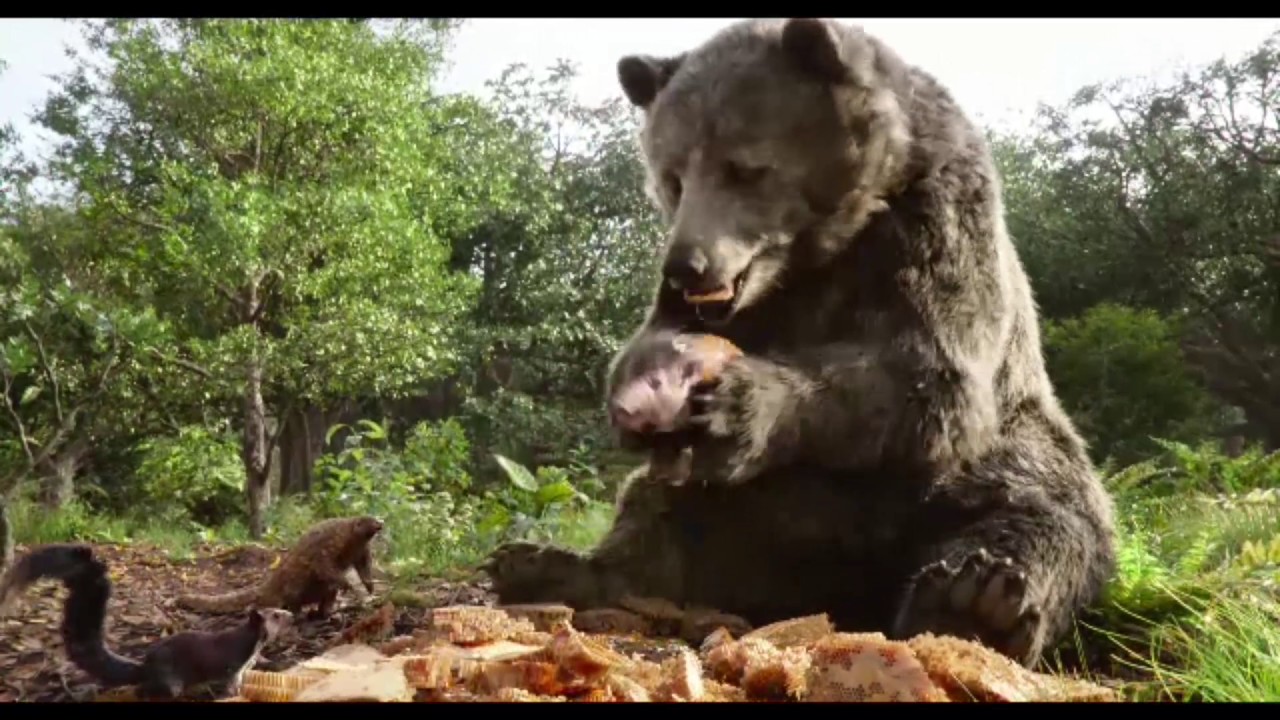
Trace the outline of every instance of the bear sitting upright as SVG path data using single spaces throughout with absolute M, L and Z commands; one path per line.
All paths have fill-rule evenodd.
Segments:
M 1045 372 L 1033 295 L 1004 223 L 1000 181 L 984 138 L 938 82 L 859 29 L 820 19 L 749 20 L 729 27 L 695 50 L 670 58 L 627 56 L 617 64 L 621 88 L 646 119 L 640 137 L 651 193 L 671 225 L 661 282 L 648 317 L 612 365 L 612 388 L 630 348 L 653 331 L 699 332 L 722 336 L 745 352 L 695 395 L 683 432 L 692 438 L 691 480 L 681 485 L 632 481 L 621 492 L 613 528 L 597 547 L 585 554 L 528 543 L 510 543 L 496 550 L 485 566 L 503 603 L 557 601 L 579 608 L 608 606 L 626 593 L 712 607 L 760 623 L 825 611 L 843 631 L 880 631 L 898 639 L 926 631 L 975 639 L 1027 665 L 1035 663 L 1107 581 L 1114 568 L 1113 507 Z M 655 438 L 629 436 L 628 445 L 655 443 Z

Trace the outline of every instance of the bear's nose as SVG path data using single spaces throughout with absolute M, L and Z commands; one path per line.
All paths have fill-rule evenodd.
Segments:
M 707 256 L 699 247 L 674 247 L 668 254 L 663 266 L 663 273 L 668 282 L 677 289 L 684 290 L 699 289 L 709 264 Z

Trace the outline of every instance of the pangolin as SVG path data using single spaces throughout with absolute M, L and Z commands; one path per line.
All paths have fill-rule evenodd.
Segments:
M 370 541 L 383 529 L 383 522 L 371 516 L 328 519 L 315 524 L 297 541 L 277 567 L 272 569 L 266 579 L 255 585 L 219 595 L 183 595 L 176 600 L 178 605 L 190 610 L 209 613 L 229 613 L 238 612 L 252 605 L 283 608 L 297 614 L 306 605 L 316 605 L 318 617 L 326 617 L 332 612 L 340 589 L 351 585 L 346 574 L 353 566 L 367 591 L 373 593 Z

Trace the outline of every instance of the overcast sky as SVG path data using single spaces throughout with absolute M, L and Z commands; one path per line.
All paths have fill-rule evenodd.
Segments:
M 1235 59 L 1280 27 L 1280 18 L 1242 20 L 1222 19 L 1033 19 L 874 19 L 857 21 L 891 45 L 909 62 L 925 68 L 946 84 L 969 112 L 982 121 L 1006 125 L 1032 110 L 1038 101 L 1059 102 L 1083 84 L 1125 76 L 1166 76 L 1183 64 L 1198 64 L 1225 56 Z M 734 19 L 543 19 L 470 19 L 456 38 L 444 89 L 483 92 L 484 81 L 495 78 L 510 63 L 523 62 L 540 69 L 562 57 L 577 62 L 581 74 L 577 91 L 587 100 L 620 95 L 613 70 L 620 55 L 636 52 L 669 55 L 694 46 Z M 52 86 L 47 76 L 70 68 L 62 47 L 67 43 L 80 44 L 78 29 L 57 19 L 0 19 L 0 57 L 10 65 L 0 78 L 0 123 L 11 122 L 23 133 L 26 148 L 40 147 L 26 117 Z

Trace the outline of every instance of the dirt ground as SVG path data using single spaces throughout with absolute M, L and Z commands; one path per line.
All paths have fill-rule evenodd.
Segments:
M 218 630 L 239 622 L 241 615 L 203 615 L 172 606 L 172 600 L 180 594 L 193 591 L 215 593 L 243 587 L 260 579 L 284 551 L 249 545 L 232 548 L 201 548 L 193 560 L 172 561 L 162 551 L 142 546 L 95 545 L 97 555 L 108 563 L 114 590 L 108 607 L 106 630 L 108 647 L 124 656 L 138 658 L 156 639 L 185 629 Z M 66 660 L 59 631 L 65 589 L 57 582 L 45 581 L 29 588 L 0 619 L 0 702 L 61 702 L 94 700 L 98 687 L 90 678 Z M 291 632 L 265 649 L 257 669 L 279 670 L 321 653 L 336 643 L 344 628 L 377 609 L 387 598 L 390 589 L 382 579 L 375 581 L 375 597 L 365 601 L 345 592 L 335 613 L 326 620 L 301 618 Z M 397 607 L 396 634 L 407 633 L 421 625 L 426 608 L 451 604 L 492 604 L 495 598 L 486 591 L 487 583 L 479 577 L 465 581 L 432 580 L 415 589 L 421 596 L 421 607 Z M 19 555 L 28 549 L 19 545 Z

